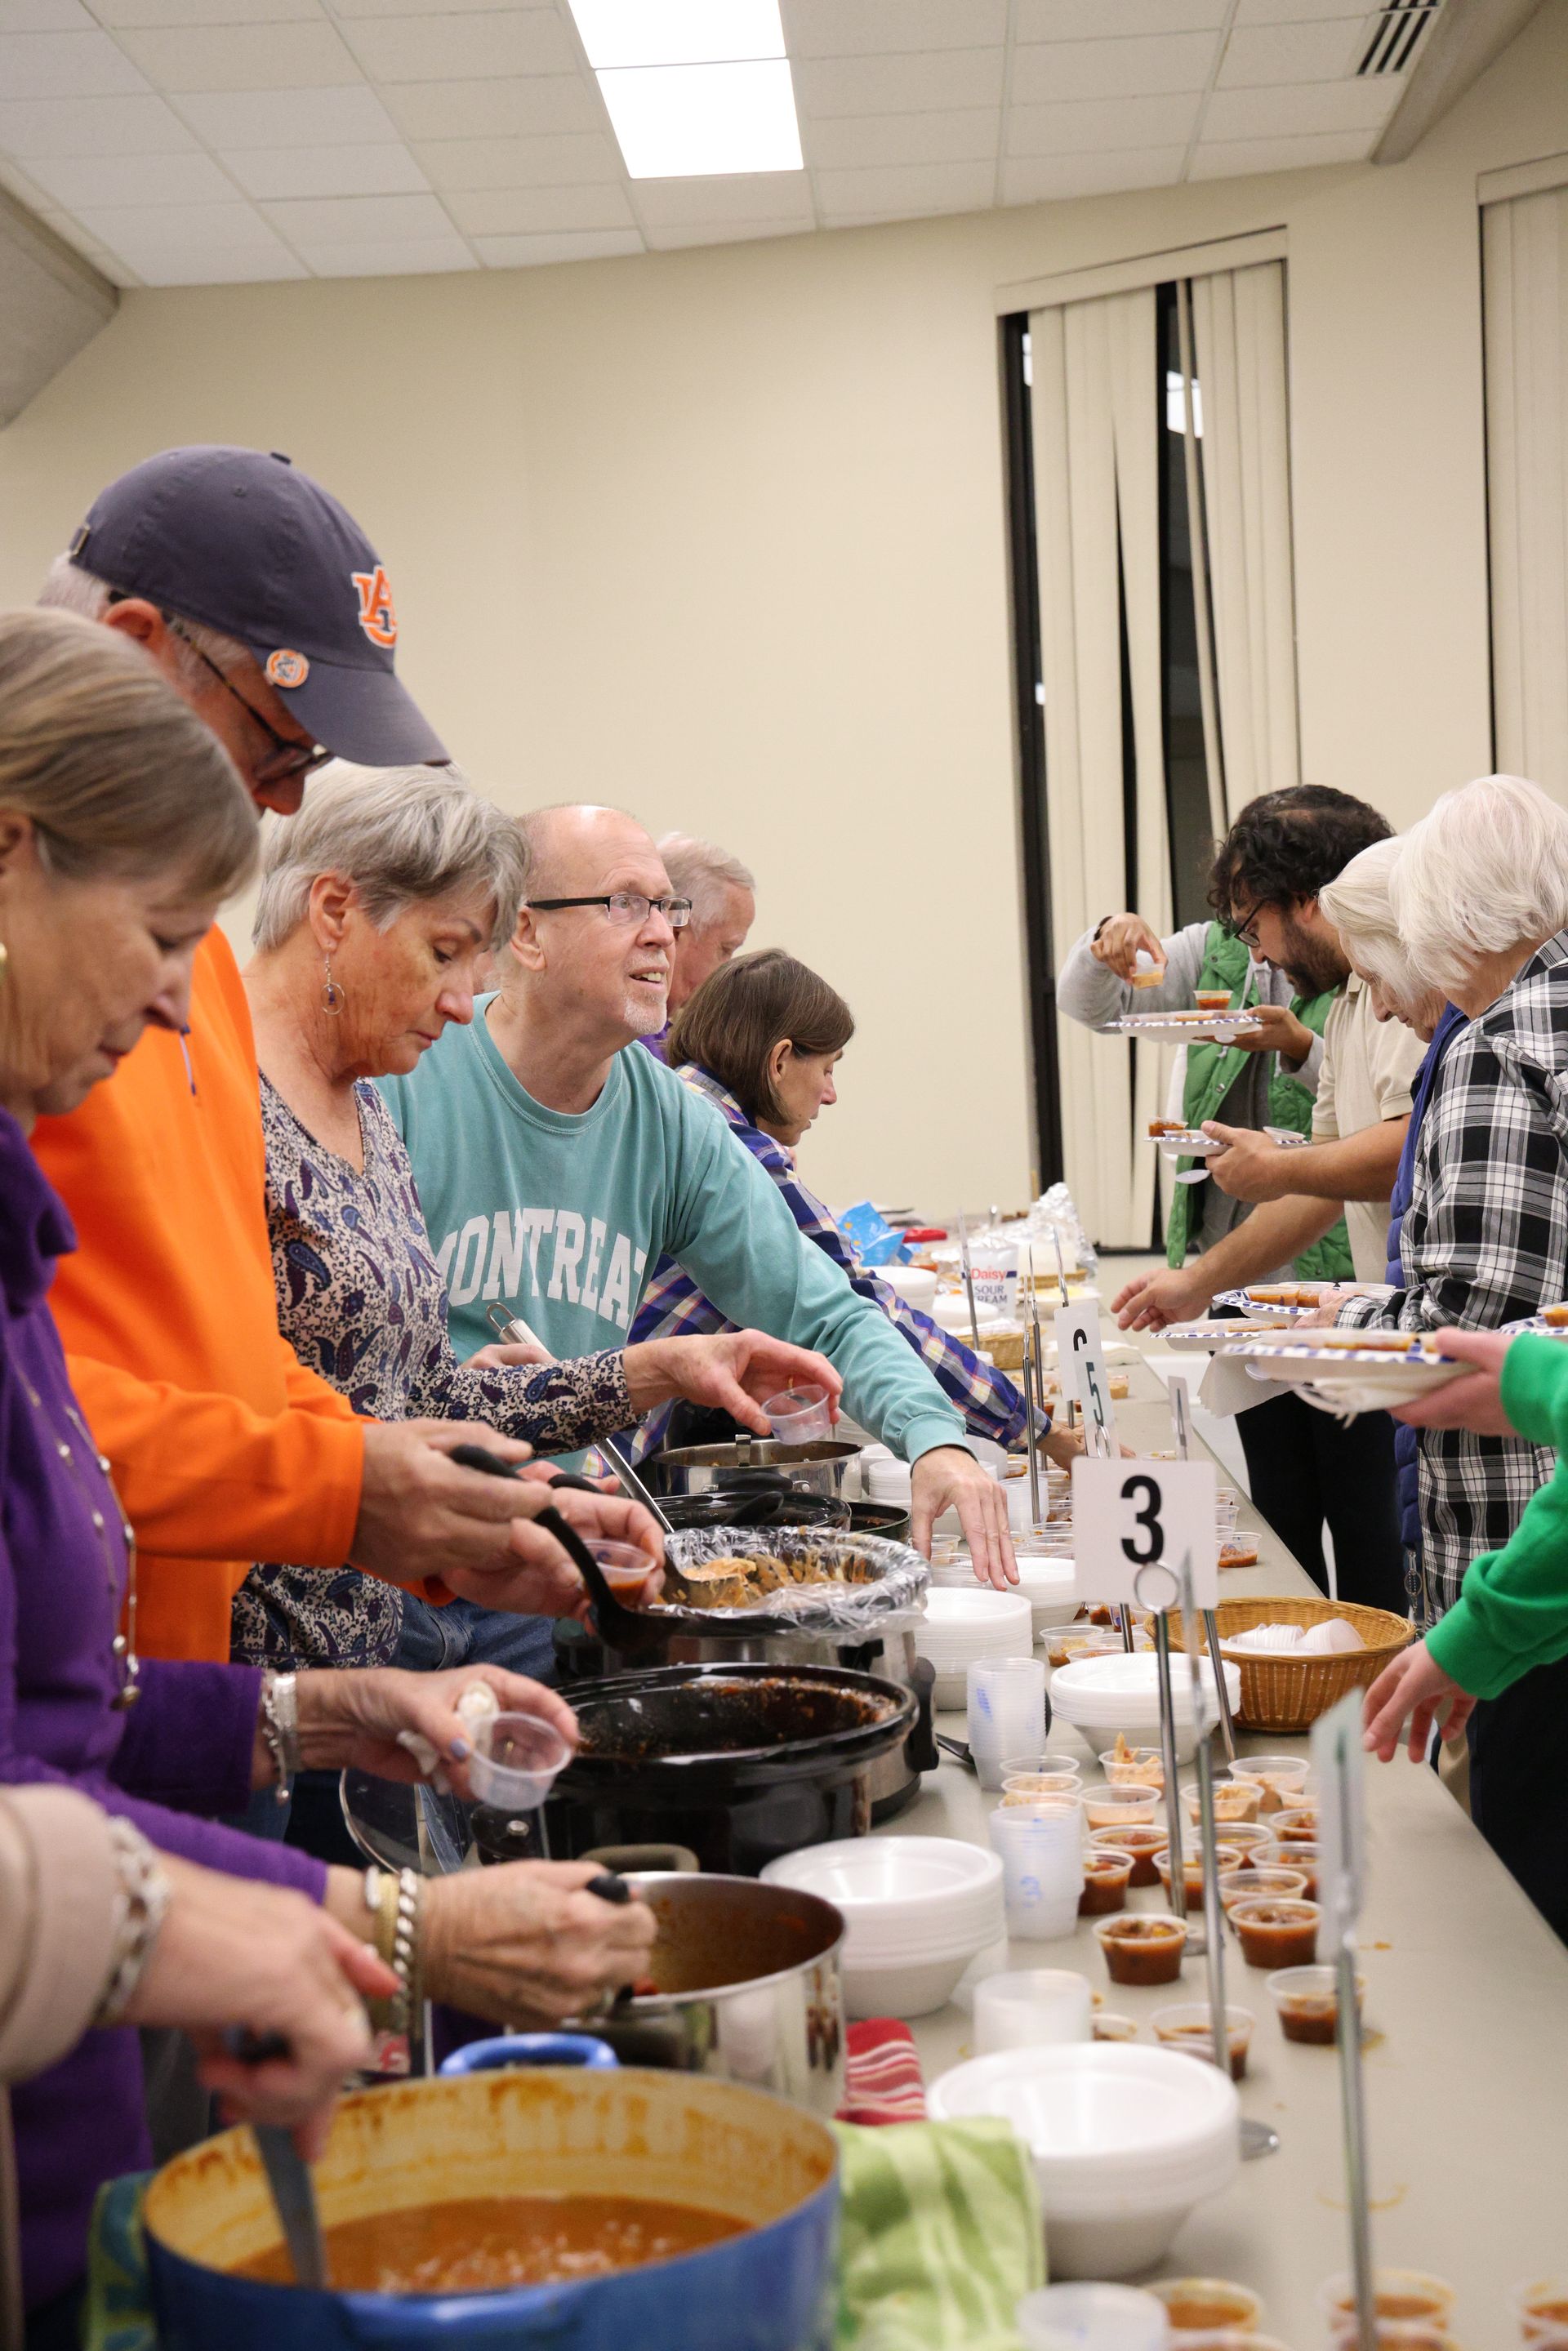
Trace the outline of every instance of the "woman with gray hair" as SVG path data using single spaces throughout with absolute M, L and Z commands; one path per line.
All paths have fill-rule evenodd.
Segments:
M 338 762 L 314 785 L 302 812 L 270 831 L 253 932 L 256 952 L 246 974 L 261 1072 L 269 1217 L 281 1327 L 299 1358 L 368 1415 L 484 1421 L 548 1454 L 570 1451 L 627 1426 L 677 1395 L 720 1405 L 761 1436 L 768 1433 L 760 1401 L 801 1379 L 840 1384 L 821 1359 L 750 1331 L 727 1336 L 665 1339 L 556 1364 L 519 1347 L 490 1346 L 459 1363 L 447 1337 L 445 1266 L 432 1253 L 408 1157 L 373 1079 L 409 1072 L 451 1022 L 470 1022 L 482 961 L 509 939 L 522 892 L 526 861 L 517 825 L 451 768 L 362 769 Z M 503 1614 L 459 1599 L 439 1608 L 349 1568 L 330 1575 L 269 1562 L 255 1567 L 233 1604 L 232 1656 L 270 1665 L 446 1666 L 481 1659 L 547 1677 L 552 1663 L 548 1621 Z
M 1414 1329 L 1496 1329 L 1562 1299 L 1568 1289 L 1568 814 L 1531 782 L 1493 775 L 1444 795 L 1406 837 L 1389 879 L 1389 900 L 1414 975 L 1447 993 L 1458 1017 L 1421 1119 L 1395 1294 L 1386 1301 L 1354 1301 L 1340 1311 L 1341 1323 Z M 1478 1826 L 1559 1933 L 1568 1938 L 1568 1818 L 1555 1794 L 1568 1747 L 1568 1663 L 1539 1667 L 1478 1708 L 1471 1721 L 1471 1808 Z M 1552 1452 L 1513 1437 L 1426 1427 L 1419 1432 L 1418 1510 L 1426 1624 L 1453 1605 L 1472 1557 L 1506 1547 L 1536 1489 L 1552 1473 Z

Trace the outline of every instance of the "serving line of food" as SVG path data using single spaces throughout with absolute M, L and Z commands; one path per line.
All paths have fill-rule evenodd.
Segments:
M 1366 1769 L 1367 1889 L 1360 1940 L 1375 2254 L 1379 2264 L 1434 2273 L 1454 2289 L 1452 2339 L 1477 2351 L 1518 2339 L 1507 2297 L 1518 2282 L 1561 2267 L 1564 2232 L 1563 2179 L 1568 2176 L 1568 1957 L 1432 1771 L 1403 1763 Z M 1253 2017 L 1239 2097 L 1244 2116 L 1278 2132 L 1278 2152 L 1241 2164 L 1228 2186 L 1195 2202 L 1152 2274 L 1235 2281 L 1261 2300 L 1260 2333 L 1299 2351 L 1328 2340 L 1321 2292 L 1348 2263 L 1344 2153 L 1335 2049 L 1287 2040 L 1268 1986 L 1270 1968 L 1248 1964 L 1232 1925 L 1225 1941 L 1226 2001 Z M 1090 1915 L 1057 1941 L 1014 1939 L 986 1953 L 966 1975 L 953 2001 L 912 2026 L 928 2085 L 975 2057 L 977 1984 L 1006 1970 L 1077 1970 L 1088 1982 L 1097 2018 L 1108 2012 L 1136 2028 L 1132 2048 L 1158 2047 L 1154 2018 L 1179 2002 L 1207 2003 L 1206 1961 L 1186 1957 L 1178 1980 L 1142 1988 L 1113 1980 Z M 913 1806 L 876 1834 L 989 1843 L 989 1818 L 1003 1800 L 947 1753 Z M 1257 1564 L 1222 1575 L 1222 1601 L 1319 1600 L 1314 1586 L 1245 1500 L 1239 1530 L 1256 1542 Z M 1117 1419 L 1120 1437 L 1142 1453 L 1168 1448 L 1171 1416 L 1158 1375 L 1139 1362 Z M 1084 1792 L 1106 1791 L 1096 1754 L 1111 1739 L 1077 1731 L 1057 1715 L 1049 1748 L 1078 1762 Z M 1242 1730 L 1239 1755 L 1308 1757 L 1306 1738 Z M 1170 1909 L 1159 1883 L 1126 1896 L 1130 1913 Z M 1028 2058 L 994 2061 L 1011 2073 L 1020 2113 L 1028 2111 Z M 965 1739 L 965 1716 L 938 1715 L 938 1735 Z M 1189 1864 L 1197 1836 L 1183 1811 Z

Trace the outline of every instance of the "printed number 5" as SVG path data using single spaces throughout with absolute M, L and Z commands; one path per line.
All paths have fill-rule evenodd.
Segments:
M 1129 1560 L 1141 1566 L 1161 1559 L 1165 1545 L 1165 1531 L 1159 1515 L 1163 1499 L 1159 1484 L 1150 1476 L 1139 1475 L 1127 1479 L 1121 1490 L 1121 1499 L 1130 1502 L 1143 1497 L 1143 1508 L 1134 1512 L 1134 1524 L 1144 1530 L 1145 1540 L 1142 1544 L 1126 1538 L 1123 1538 L 1122 1550 Z
M 1105 1423 L 1104 1402 L 1098 1386 L 1092 1359 L 1086 1364 L 1087 1381 L 1092 1415 L 1097 1426 L 1103 1429 Z M 1088 1333 L 1081 1328 L 1073 1332 L 1073 1345 L 1075 1353 L 1088 1348 Z

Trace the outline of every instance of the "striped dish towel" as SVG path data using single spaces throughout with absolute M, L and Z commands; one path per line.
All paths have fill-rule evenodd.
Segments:
M 921 2065 L 909 2027 L 893 2020 L 873 2020 L 851 2023 L 846 2030 L 845 2103 L 839 2111 L 840 2121 L 866 2126 L 925 2121 L 926 2110 Z

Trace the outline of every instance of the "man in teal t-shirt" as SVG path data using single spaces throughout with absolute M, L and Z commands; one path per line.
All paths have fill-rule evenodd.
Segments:
M 634 1041 L 664 1026 L 673 933 L 668 880 L 651 838 L 634 820 L 611 809 L 551 809 L 522 820 L 528 858 L 526 891 L 501 993 L 479 1002 L 472 1027 L 450 1029 L 412 1075 L 382 1081 L 413 1162 L 426 1225 L 447 1283 L 453 1343 L 462 1355 L 493 1339 L 486 1310 L 497 1301 L 517 1312 L 558 1357 L 623 1344 L 653 1267 L 668 1252 L 730 1320 L 823 1353 L 843 1376 L 846 1408 L 914 1466 L 913 1533 L 924 1549 L 939 1511 L 956 1508 L 980 1577 L 999 1584 L 1015 1574 L 1002 1493 L 968 1450 L 962 1420 L 893 1325 L 798 1228 L 777 1186 L 716 1113 Z

